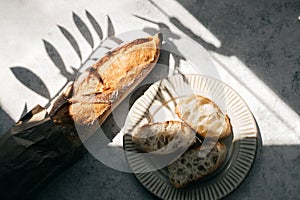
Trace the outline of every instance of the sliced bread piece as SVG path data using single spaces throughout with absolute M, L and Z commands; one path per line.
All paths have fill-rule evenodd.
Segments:
M 203 138 L 208 137 L 215 137 L 224 138 L 230 135 L 232 131 L 230 120 L 228 116 L 223 114 L 219 107 L 211 100 L 205 97 L 197 95 L 192 95 L 184 97 L 178 99 L 177 104 L 175 110 L 176 114 L 198 134 Z
M 150 123 L 135 129 L 132 134 L 132 140 L 135 144 L 137 149 L 143 152 L 169 153 L 173 152 L 181 148 L 188 148 L 192 144 L 196 142 L 196 138 L 195 134 L 188 126 L 183 123 L 179 121 L 165 121 L 167 122 Z
M 194 149 L 191 149 L 187 151 L 178 159 L 168 166 L 169 175 L 169 179 L 172 184 L 177 188 L 184 187 L 191 183 L 200 179 L 210 174 L 220 167 L 223 164 L 226 157 L 226 147 L 222 142 L 217 142 L 208 154 L 204 157 L 200 156 L 200 151 L 202 151 L 201 146 Z

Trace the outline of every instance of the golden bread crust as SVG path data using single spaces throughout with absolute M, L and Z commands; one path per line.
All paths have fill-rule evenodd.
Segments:
M 138 39 L 119 47 L 114 50 L 109 52 L 96 63 L 81 74 L 73 84 L 73 96 L 67 99 L 65 107 L 68 107 L 68 115 L 73 119 L 76 124 L 81 125 L 93 124 L 96 120 L 101 125 L 111 112 L 128 94 L 132 90 L 148 75 L 155 65 L 159 57 L 162 38 L 162 34 L 157 34 L 148 38 Z M 59 109 L 56 108 L 54 116 L 58 113 Z

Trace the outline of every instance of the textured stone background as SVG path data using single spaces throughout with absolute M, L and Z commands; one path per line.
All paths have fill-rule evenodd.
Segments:
M 249 175 L 236 191 L 229 195 L 226 199 L 298 199 L 300 192 L 300 117 L 300 47 L 299 43 L 300 37 L 300 5 L 299 1 L 282 1 L 278 0 L 270 1 L 243 1 L 231 0 L 227 1 L 181 0 L 175 1 L 171 0 L 155 1 L 160 8 L 155 7 L 150 1 L 138 0 L 108 1 L 59 1 L 43 2 L 31 0 L 27 1 L 0 2 L 0 39 L 0 58 L 1 74 L 0 85 L 1 89 L 0 132 L 2 133 L 16 121 L 22 113 L 26 102 L 27 111 L 37 104 L 46 105 L 47 100 L 24 87 L 11 73 L 10 67 L 17 66 L 24 66 L 37 74 L 46 84 L 52 97 L 66 80 L 60 74 L 47 55 L 43 46 L 42 39 L 46 39 L 56 45 L 68 66 L 77 66 L 79 61 L 74 53 L 63 39 L 55 25 L 62 25 L 75 34 L 82 51 L 84 58 L 91 50 L 72 24 L 72 12 L 76 13 L 83 18 L 85 9 L 89 10 L 96 17 L 100 24 L 105 24 L 105 15 L 109 13 L 116 29 L 116 34 L 146 27 L 157 30 L 164 24 L 168 26 L 173 30 L 189 36 L 209 51 L 217 66 L 224 81 L 238 91 L 248 104 L 254 115 L 260 129 L 259 146 L 255 163 Z M 35 200 L 68 199 L 155 199 L 155 197 L 142 187 L 132 174 L 124 173 L 108 168 L 87 153 L 83 158 L 55 179 L 37 196 Z M 160 26 L 135 18 L 132 13 L 161 23 Z M 165 14 L 160 9 L 165 10 Z
M 300 32 L 299 28 L 300 24 L 298 18 L 300 11 L 300 5 L 299 1 L 261 1 L 257 0 L 251 1 L 238 1 L 232 0 L 224 2 L 216 1 L 191 1 L 179 0 L 179 2 L 205 26 L 217 36 L 222 42 L 222 48 L 216 49 L 200 41 L 201 44 L 209 50 L 213 50 L 226 56 L 236 55 L 262 80 L 300 115 L 300 47 L 296 44 L 299 43 Z M 194 37 L 196 41 L 198 37 Z

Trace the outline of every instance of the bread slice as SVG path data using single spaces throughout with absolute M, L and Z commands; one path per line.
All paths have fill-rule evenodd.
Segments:
M 174 152 L 181 148 L 188 148 L 192 144 L 196 142 L 196 137 L 194 132 L 187 126 L 183 123 L 179 121 L 167 121 L 165 122 L 151 123 L 135 129 L 132 134 L 132 140 L 135 144 L 137 149 L 143 152 L 169 153 Z
M 169 172 L 169 179 L 172 184 L 177 188 L 185 187 L 189 184 L 202 178 L 212 173 L 217 169 L 223 164 L 226 157 L 226 151 L 227 153 L 226 146 L 222 143 L 218 141 L 208 154 L 204 157 L 200 156 L 200 149 L 204 151 L 206 150 L 201 148 L 201 146 L 194 149 L 191 149 L 185 152 L 182 156 L 167 167 Z
M 60 107 L 64 109 L 64 113 L 72 118 L 77 125 L 81 125 L 94 124 L 94 122 L 98 122 L 98 124 L 102 124 L 114 108 L 140 83 L 151 71 L 156 64 L 160 54 L 160 49 L 162 41 L 162 35 L 161 33 L 152 36 L 135 40 L 129 43 L 125 44 L 114 50 L 109 52 L 96 63 L 81 74 L 74 83 L 72 97 L 68 98 L 64 106 L 61 103 L 56 105 L 53 109 L 52 116 L 57 116 L 58 122 L 61 115 L 56 115 L 60 111 Z
M 197 95 L 192 95 L 184 97 L 178 99 L 175 111 L 179 117 L 203 138 L 208 137 L 215 137 L 224 138 L 230 135 L 232 131 L 230 120 L 228 116 L 223 114 L 219 107 L 215 103 L 209 99 L 205 97 Z

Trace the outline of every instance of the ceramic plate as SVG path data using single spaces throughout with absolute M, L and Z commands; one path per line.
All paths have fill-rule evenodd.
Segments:
M 232 89 L 221 81 L 200 75 L 175 75 L 175 76 L 156 82 L 134 103 L 129 112 L 124 128 L 125 132 L 124 139 L 124 147 L 129 165 L 137 178 L 144 187 L 157 196 L 163 199 L 170 199 L 174 200 L 185 199 L 203 199 L 207 200 L 211 199 L 219 199 L 224 197 L 237 188 L 246 176 L 251 168 L 256 154 L 257 144 L 257 129 L 255 121 L 248 107 L 242 98 Z M 233 128 L 233 135 L 221 141 L 227 146 L 227 155 L 224 164 L 215 172 L 184 188 L 178 189 L 172 186 L 168 178 L 168 172 L 165 166 L 159 166 L 158 163 L 138 152 L 131 140 L 130 132 L 135 128 L 151 122 L 162 122 L 168 120 L 180 120 L 176 115 L 174 111 L 176 99 L 191 94 L 201 95 L 209 98 L 215 102 L 223 112 L 228 114 Z

